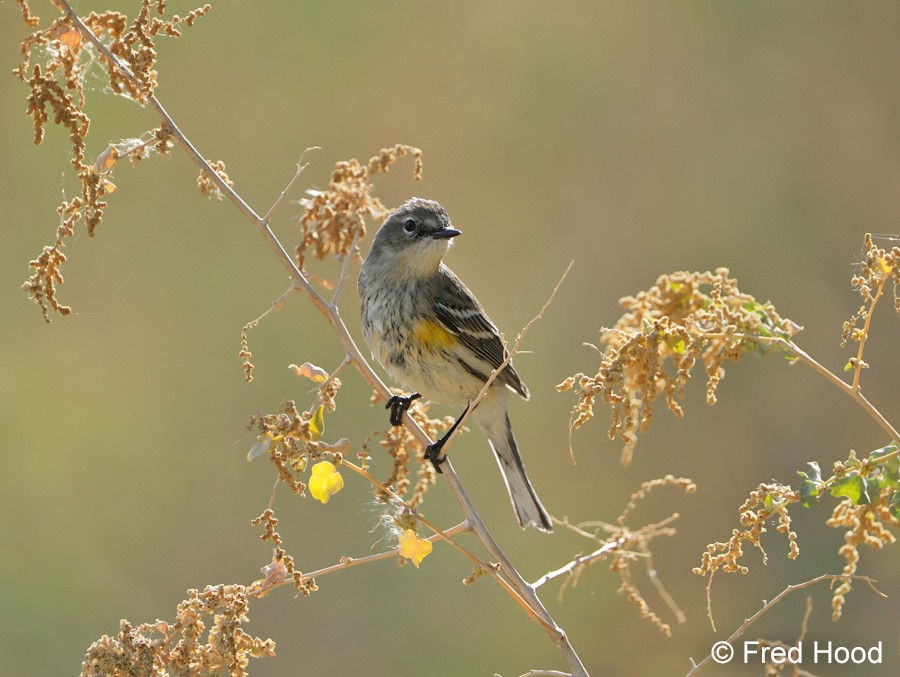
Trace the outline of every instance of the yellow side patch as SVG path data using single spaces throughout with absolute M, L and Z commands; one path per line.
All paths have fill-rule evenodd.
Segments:
M 452 346 L 456 343 L 455 337 L 439 323 L 432 320 L 426 319 L 419 324 L 415 331 L 415 338 L 425 351 L 434 352 Z

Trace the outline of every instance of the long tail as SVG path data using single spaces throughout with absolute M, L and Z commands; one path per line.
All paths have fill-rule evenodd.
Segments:
M 553 531 L 551 518 L 540 501 L 527 475 L 506 410 L 504 398 L 498 403 L 503 407 L 490 407 L 494 410 L 488 414 L 483 408 L 487 399 L 472 413 L 484 431 L 494 452 L 508 491 L 520 527 L 532 527 L 548 533 Z

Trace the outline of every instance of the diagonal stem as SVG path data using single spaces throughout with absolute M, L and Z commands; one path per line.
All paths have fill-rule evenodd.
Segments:
M 860 335 L 858 352 L 854 369 L 854 376 L 851 388 L 855 392 L 859 392 L 859 384 L 863 363 L 862 359 L 866 342 L 868 337 L 871 322 L 877 302 L 882 295 L 885 284 L 890 277 L 886 275 L 882 275 L 881 281 L 878 287 L 875 295 L 872 299 L 865 320 L 864 326 Z
M 257 214 L 236 191 L 221 178 L 180 129 L 155 95 L 151 94 L 148 103 L 187 154 L 256 228 L 266 241 L 288 273 L 294 288 L 305 293 L 312 304 L 326 318 L 360 373 L 385 401 L 392 394 L 364 358 L 341 318 L 337 307 L 324 300 L 301 272 L 268 225 L 267 218 Z M 534 620 L 544 627 L 572 669 L 573 675 L 587 677 L 587 672 L 565 633 L 550 616 L 533 589 L 521 576 L 486 528 L 448 459 L 442 468 L 450 486 L 474 532 L 492 557 L 499 563 L 501 570 L 517 593 L 526 600 L 529 614 Z M 134 75 L 83 22 L 67 0 L 53 0 L 55 4 L 111 64 L 115 64 L 123 76 L 135 81 Z M 426 447 L 432 443 L 425 432 L 406 414 L 404 421 L 418 441 Z

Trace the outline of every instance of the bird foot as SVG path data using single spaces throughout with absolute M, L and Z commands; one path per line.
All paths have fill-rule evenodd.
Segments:
M 447 457 L 442 451 L 446 437 L 444 437 L 434 443 L 427 446 L 424 455 L 424 459 L 431 462 L 437 473 L 442 474 L 443 472 L 440 467 Z
M 403 415 L 410 407 L 413 401 L 421 397 L 421 393 L 414 393 L 407 396 L 394 395 L 389 398 L 384 409 L 390 409 L 390 414 L 389 419 L 392 426 L 399 426 L 402 422 Z

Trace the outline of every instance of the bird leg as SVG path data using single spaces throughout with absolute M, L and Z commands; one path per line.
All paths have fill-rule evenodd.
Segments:
M 468 411 L 470 405 L 467 404 L 466 408 L 449 429 L 441 438 L 427 447 L 424 456 L 425 460 L 430 460 L 438 473 L 442 473 L 441 466 L 447 456 L 441 452 L 444 445 L 453 434 Z
M 401 425 L 404 413 L 409 409 L 413 401 L 421 397 L 421 393 L 414 393 L 407 396 L 393 395 L 386 402 L 385 409 L 391 409 L 389 419 L 392 426 L 397 426 Z

